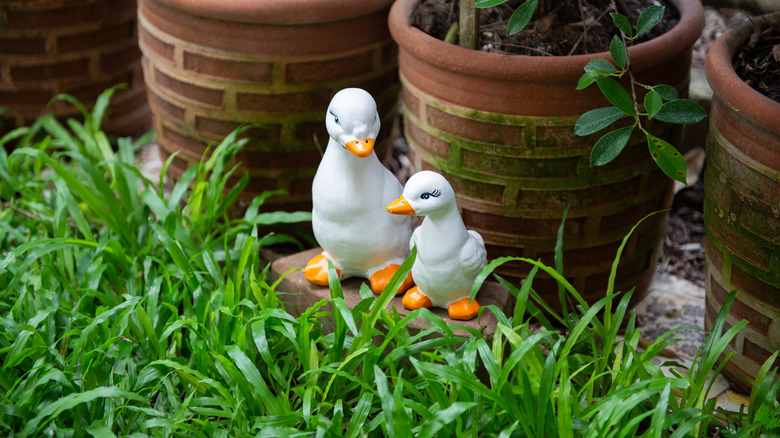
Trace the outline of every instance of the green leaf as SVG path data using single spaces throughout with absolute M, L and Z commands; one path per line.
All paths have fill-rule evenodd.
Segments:
M 21 438 L 34 434 L 38 431 L 39 425 L 44 419 L 55 417 L 65 411 L 74 409 L 78 405 L 100 398 L 113 398 L 133 400 L 139 402 L 147 402 L 146 398 L 134 393 L 123 390 L 117 387 L 99 387 L 80 393 L 75 393 L 62 397 L 42 408 L 36 417 L 26 424 L 24 429 L 20 434 Z
M 536 8 L 537 0 L 528 0 L 521 5 L 514 11 L 509 20 L 507 30 L 507 35 L 513 35 L 523 30 L 529 22 Z
M 398 269 L 377 299 L 372 307 L 369 317 L 369 330 L 374 327 L 379 318 L 381 312 L 386 310 L 385 309 L 397 292 L 401 285 L 405 280 L 413 265 L 416 258 L 417 249 L 414 245 L 410 250 L 405 260 Z M 366 330 L 365 325 L 361 330 Z
M 652 90 L 646 94 L 644 100 L 644 105 L 649 118 L 652 119 L 656 115 L 663 105 L 661 97 L 656 91 Z
M 665 421 L 664 421 L 667 414 L 667 409 L 671 391 L 671 382 L 667 382 L 667 383 L 660 395 L 658 401 L 651 418 L 651 424 L 648 436 L 663 436 L 663 428 Z
M 86 429 L 86 430 L 92 437 L 97 438 L 115 438 L 116 436 L 109 428 L 102 424 L 98 423 L 93 423 L 93 424 Z
M 167 233 L 164 228 L 157 223 L 151 222 L 150 224 L 156 236 L 162 243 L 164 247 L 171 257 L 174 262 L 182 271 L 188 280 L 194 280 L 194 276 L 192 272 L 192 268 L 186 255 L 179 242 Z
M 687 169 L 685 160 L 676 148 L 664 140 L 648 134 L 647 136 L 648 144 L 651 155 L 658 165 L 666 175 L 673 179 L 681 182 L 687 185 L 686 180 Z
M 576 90 L 581 90 L 585 88 L 591 84 L 595 82 L 594 75 L 590 72 L 585 72 L 580 78 L 577 85 Z
M 413 435 L 422 438 L 435 437 L 440 435 L 439 431 L 446 425 L 458 420 L 463 414 L 465 412 L 475 407 L 477 403 L 469 402 L 454 402 L 445 409 L 436 411 L 419 426 L 421 433 Z
M 654 86 L 652 90 L 658 93 L 662 99 L 667 101 L 671 101 L 679 99 L 679 96 L 677 91 L 674 87 L 663 84 Z
M 610 44 L 610 53 L 612 57 L 616 64 L 622 68 L 626 68 L 627 58 L 627 50 L 625 45 L 621 38 L 615 35 L 612 40 Z
M 349 329 L 352 331 L 354 336 L 358 336 L 358 330 L 352 314 L 343 297 L 333 297 L 333 305 L 341 316 Z
M 505 3 L 510 0 L 477 0 L 474 5 L 475 8 L 486 8 L 496 6 Z
M 49 103 L 50 106 L 56 100 L 62 100 L 67 102 L 73 105 L 78 109 L 85 119 L 89 119 L 91 116 L 84 105 L 77 99 L 73 96 L 68 94 L 63 93 L 55 96 Z
M 520 289 L 517 293 L 517 298 L 513 316 L 513 323 L 517 325 L 521 324 L 528 305 L 528 298 L 530 294 L 534 278 L 539 268 L 538 266 L 533 266 L 531 270 L 522 284 Z
M 614 65 L 605 59 L 598 58 L 590 61 L 588 63 L 584 68 L 586 72 L 594 73 L 602 75 L 607 75 L 617 73 L 617 70 Z
M 282 409 L 278 405 L 277 400 L 273 393 L 271 392 L 262 376 L 253 362 L 237 345 L 227 345 L 225 350 L 233 361 L 236 366 L 241 372 L 246 380 L 252 387 L 259 400 L 264 404 L 270 415 L 280 415 Z
M 452 423 L 454 421 L 464 412 L 477 406 L 477 403 L 469 402 L 454 402 L 447 408 L 437 412 L 435 416 L 435 421 L 440 421 L 446 424 Z
M 599 166 L 607 164 L 616 158 L 626 145 L 634 128 L 634 125 L 626 127 L 619 128 L 606 134 L 598 140 L 591 152 L 591 166 Z
M 602 77 L 596 77 L 595 80 L 604 95 L 613 105 L 629 115 L 636 116 L 633 99 L 623 87 L 616 81 L 614 79 Z
M 707 116 L 706 111 L 698 104 L 692 101 L 683 99 L 679 99 L 665 103 L 655 116 L 656 119 L 665 122 L 679 124 L 686 124 L 695 123 L 701 120 Z
M 627 36 L 630 38 L 633 36 L 633 32 L 632 27 L 628 19 L 624 15 L 617 13 L 611 13 L 610 15 L 616 27 Z
M 637 37 L 649 31 L 659 23 L 663 16 L 665 8 L 662 6 L 651 6 L 642 11 L 637 21 L 637 30 L 636 35 Z
M 626 114 L 624 112 L 614 106 L 610 106 L 589 111 L 580 116 L 575 125 L 574 130 L 575 134 L 579 136 L 585 136 L 596 132 L 608 126 Z
M 571 412 L 572 398 L 571 394 L 572 384 L 570 380 L 569 368 L 567 360 L 563 360 L 560 373 L 558 393 L 558 406 L 559 436 L 562 438 L 574 438 Z
M 60 177 L 52 178 L 59 195 L 63 197 L 67 209 L 70 217 L 87 240 L 95 242 L 96 240 L 91 230 L 87 221 L 68 187 L 65 181 Z
M 91 129 L 95 131 L 100 130 L 101 121 L 105 115 L 112 97 L 117 90 L 123 90 L 128 88 L 128 84 L 122 83 L 114 86 L 104 91 L 98 96 L 91 115 Z
M 761 411 L 762 407 L 773 404 L 773 399 L 777 398 L 777 386 L 780 382 L 775 383 L 775 379 L 771 374 L 776 373 L 777 369 L 769 371 L 780 353 L 780 350 L 774 352 L 770 357 L 766 359 L 756 374 L 756 377 L 752 383 L 753 389 L 751 393 L 749 405 L 751 409 L 750 414 L 755 420 L 756 414 Z M 776 388 L 772 389 L 773 385 Z
M 260 213 L 249 221 L 252 225 L 259 225 L 263 226 L 281 224 L 289 224 L 307 222 L 311 222 L 311 212 L 306 212 L 300 211 L 294 212 L 276 211 L 274 212 Z
M 366 436 L 361 431 L 368 416 L 371 406 L 371 402 L 374 396 L 369 392 L 362 393 L 362 395 L 353 411 L 353 414 L 349 422 L 349 425 L 345 434 L 346 438 L 356 438 L 360 436 Z
M 566 219 L 571 205 L 571 201 L 564 211 L 561 219 L 561 223 L 558 229 L 554 251 L 554 262 L 556 271 L 561 275 L 564 275 L 563 262 L 563 244 L 565 225 Z M 557 282 L 559 298 L 562 306 L 562 313 L 567 314 L 567 305 L 563 285 Z
M 390 391 L 386 376 L 378 366 L 374 364 L 374 374 L 377 391 L 381 404 L 388 435 L 392 438 L 396 436 L 394 425 L 393 411 L 394 401 L 393 397 Z

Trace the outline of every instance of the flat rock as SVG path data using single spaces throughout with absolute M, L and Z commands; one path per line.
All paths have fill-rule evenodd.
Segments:
M 316 248 L 274 260 L 270 270 L 271 280 L 275 281 L 284 276 L 276 288 L 280 300 L 288 304 L 288 311 L 294 315 L 299 315 L 308 308 L 321 300 L 330 298 L 329 288 L 315 285 L 306 280 L 302 270 L 289 271 L 296 268 L 303 268 L 310 259 L 321 252 L 322 248 Z M 489 309 L 483 309 L 481 319 L 477 318 L 467 321 L 452 320 L 448 315 L 446 309 L 432 308 L 431 312 L 440 317 L 448 324 L 454 324 L 482 331 L 486 340 L 491 343 L 498 319 Z M 500 284 L 493 282 L 484 282 L 476 299 L 482 306 L 493 305 L 507 313 L 511 300 L 511 294 Z M 341 281 L 345 301 L 351 309 L 362 300 L 359 291 L 362 283 L 368 284 L 367 280 L 355 278 L 351 278 Z M 386 309 L 392 313 L 393 307 L 399 314 L 406 315 L 410 312 L 402 304 L 402 293 L 393 298 Z M 422 317 L 410 322 L 407 326 L 413 334 L 432 325 Z M 456 330 L 455 333 L 462 336 L 468 336 L 467 330 Z M 329 304 L 327 309 L 332 310 Z

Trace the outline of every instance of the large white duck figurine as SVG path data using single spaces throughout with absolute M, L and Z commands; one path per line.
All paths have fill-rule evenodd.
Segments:
M 412 225 L 411 219 L 387 214 L 386 205 L 401 194 L 403 187 L 394 175 L 382 165 L 372 148 L 381 125 L 375 101 L 367 91 L 356 88 L 347 88 L 338 92 L 331 100 L 326 117 L 326 125 L 329 135 L 329 142 L 313 181 L 312 190 L 313 205 L 312 224 L 315 238 L 324 251 L 309 261 L 303 272 L 307 280 L 321 286 L 328 286 L 328 260 L 332 261 L 340 278 L 357 277 L 369 278 L 374 293 L 381 293 L 408 254 Z M 399 294 L 412 286 L 412 279 L 409 275 L 399 290 Z
M 410 245 L 417 247 L 417 257 L 411 271 L 416 286 L 407 291 L 401 303 L 408 309 L 413 310 L 424 307 L 446 307 L 451 319 L 468 320 L 476 316 L 480 307 L 476 300 L 469 302 L 470 291 L 476 277 L 486 264 L 486 251 L 483 239 L 476 231 L 466 229 L 458 210 L 453 189 L 444 177 L 437 173 L 429 171 L 422 171 L 413 175 L 405 185 L 403 195 L 387 206 L 387 210 L 393 214 L 425 216 L 422 225 L 414 231 Z

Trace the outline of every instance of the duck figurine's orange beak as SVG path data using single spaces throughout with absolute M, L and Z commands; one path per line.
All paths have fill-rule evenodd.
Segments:
M 414 215 L 416 214 L 414 210 L 403 196 L 400 196 L 399 198 L 387 205 L 387 211 L 393 214 L 400 215 Z
M 372 152 L 374 147 L 375 139 L 371 138 L 363 138 L 365 139 L 351 141 L 346 144 L 346 149 L 353 153 L 355 155 L 361 158 L 368 157 Z

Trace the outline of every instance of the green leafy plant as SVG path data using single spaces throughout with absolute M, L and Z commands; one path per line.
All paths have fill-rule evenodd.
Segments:
M 609 163 L 621 153 L 635 130 L 639 130 L 646 138 L 650 154 L 661 170 L 671 178 L 686 184 L 686 163 L 679 151 L 667 141 L 653 135 L 648 131 L 643 119 L 678 124 L 696 123 L 706 117 L 706 113 L 700 105 L 687 99 L 680 99 L 676 90 L 668 85 L 648 86 L 636 81 L 631 71 L 631 65 L 626 42 L 632 41 L 645 34 L 659 23 L 663 16 L 664 6 L 651 6 L 640 13 L 635 31 L 626 17 L 617 13 L 610 14 L 614 23 L 620 31 L 620 36 L 614 36 L 610 45 L 610 55 L 614 64 L 602 59 L 591 60 L 585 67 L 585 71 L 576 88 L 583 89 L 595 82 L 612 106 L 591 110 L 581 116 L 575 126 L 575 133 L 581 137 L 600 131 L 626 116 L 634 120 L 627 126 L 618 128 L 604 135 L 596 142 L 591 153 L 591 166 L 599 166 Z M 614 78 L 622 79 L 628 73 L 631 95 Z M 637 87 L 643 88 L 646 92 L 641 107 L 638 100 Z

